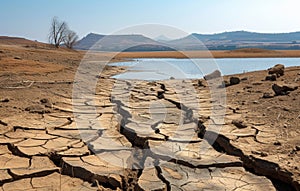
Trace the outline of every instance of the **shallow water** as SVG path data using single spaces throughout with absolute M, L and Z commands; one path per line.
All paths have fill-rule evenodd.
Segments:
M 278 63 L 283 64 L 287 67 L 294 66 L 300 66 L 300 58 L 235 58 L 213 59 L 183 59 L 164 58 L 160 59 L 137 59 L 133 61 L 125 62 L 120 62 L 109 64 L 115 66 L 128 66 L 127 72 L 117 75 L 113 76 L 113 78 L 122 79 L 128 79 L 151 80 L 161 80 L 173 78 L 178 79 L 196 79 L 201 78 L 205 75 L 212 72 L 217 69 L 221 71 L 222 75 L 228 75 L 261 70 L 265 70 L 273 66 Z

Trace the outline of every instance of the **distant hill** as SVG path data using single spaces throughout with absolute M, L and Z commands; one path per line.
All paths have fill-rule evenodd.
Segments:
M 88 34 L 88 35 L 84 37 L 80 40 L 79 39 L 78 43 L 73 47 L 77 49 L 87 50 L 89 49 L 96 43 L 106 35 L 94 34 L 96 33 L 92 33 Z
M 176 50 L 203 50 L 207 49 L 214 50 L 231 50 L 243 48 L 258 48 L 275 50 L 278 49 L 286 50 L 291 49 L 300 49 L 300 32 L 286 33 L 258 33 L 243 31 L 236 31 L 234 32 L 228 32 L 213 34 L 200 34 L 194 33 L 183 38 L 174 40 L 168 40 L 165 36 L 161 35 L 154 40 L 142 35 L 103 35 L 91 33 L 81 39 L 75 47 L 77 49 L 88 50 L 93 47 L 94 50 L 109 51 L 167 51 L 175 49 Z
M 165 43 L 166 42 L 170 41 L 172 40 L 164 35 L 160 35 L 155 38 L 153 39 L 156 41 Z
M 286 33 L 259 33 L 243 31 L 238 31 L 234 32 L 226 32 L 217 34 L 207 35 L 199 34 L 195 33 L 191 34 L 200 40 L 205 41 L 212 41 L 229 40 L 233 42 L 235 41 L 240 42 L 242 41 L 247 42 L 291 42 L 295 40 L 300 40 L 300 32 Z
M 135 51 L 158 51 L 171 50 L 171 49 L 161 43 L 151 39 L 142 35 L 134 35 L 136 34 L 130 35 L 102 35 L 91 33 L 85 37 L 78 42 L 75 47 L 77 49 L 87 50 L 90 49 L 104 51 L 130 51 L 128 50 Z
M 189 50 L 190 49 L 203 49 L 203 46 L 199 46 L 199 41 L 205 45 L 209 49 L 230 50 L 240 48 L 254 48 L 277 49 L 300 49 L 299 42 L 300 44 L 300 32 L 286 33 L 258 33 L 243 31 L 237 31 L 233 32 L 227 32 L 215 34 L 209 34 L 207 35 L 194 33 L 186 37 L 168 42 L 168 44 L 172 45 L 179 49 Z
M 7 45 L 18 45 L 26 47 L 32 47 L 47 48 L 51 47 L 51 45 L 44 43 L 36 41 L 34 41 L 19 37 L 0 36 L 0 44 Z

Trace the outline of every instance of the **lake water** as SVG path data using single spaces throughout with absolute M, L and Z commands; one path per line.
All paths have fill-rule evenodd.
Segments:
M 164 58 L 160 59 L 137 59 L 132 61 L 124 62 L 120 62 L 109 64 L 115 66 L 127 66 L 128 68 L 126 72 L 112 77 L 114 78 L 121 79 L 155 80 L 160 80 L 173 78 L 178 79 L 196 79 L 201 78 L 205 75 L 212 72 L 217 69 L 221 71 L 222 75 L 226 75 L 235 74 L 253 71 L 265 70 L 273 66 L 278 63 L 283 64 L 287 67 L 294 66 L 300 66 L 300 58 L 235 58 L 213 59 L 183 59 Z

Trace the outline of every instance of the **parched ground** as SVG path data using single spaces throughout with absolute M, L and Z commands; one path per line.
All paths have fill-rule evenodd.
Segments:
M 107 67 L 100 76 L 95 74 L 108 55 L 95 56 L 95 62 L 85 63 L 79 74 L 87 77 L 89 81 L 84 78 L 73 78 L 84 53 L 62 49 L 58 50 L 38 45 L 30 46 L 22 44 L 17 46 L 6 43 L 0 46 L 0 190 L 178 190 L 300 190 L 300 172 L 299 167 L 300 155 L 300 113 L 299 88 L 283 96 L 273 96 L 272 84 L 280 82 L 300 84 L 300 67 L 287 68 L 285 74 L 274 82 L 264 80 L 268 71 L 262 71 L 235 75 L 243 79 L 242 83 L 224 88 L 209 88 L 207 81 L 200 85 L 198 80 L 173 80 L 153 82 L 126 80 L 115 80 L 108 77 L 123 71 L 123 68 Z M 263 98 L 263 93 L 271 93 L 270 98 Z M 95 90 L 88 87 L 95 81 Z

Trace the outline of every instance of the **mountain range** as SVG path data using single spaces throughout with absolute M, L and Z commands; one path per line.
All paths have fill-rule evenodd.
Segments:
M 284 33 L 259 33 L 243 31 L 237 31 L 233 32 L 226 32 L 214 34 L 200 34 L 194 33 L 179 39 L 171 40 L 162 35 L 154 39 L 149 38 L 142 35 L 133 34 L 129 35 L 104 35 L 91 33 L 79 40 L 75 47 L 76 49 L 89 50 L 89 49 L 103 51 L 159 51 L 182 50 L 203 50 L 207 49 L 212 50 L 231 50 L 243 48 L 261 48 L 274 50 L 279 49 L 285 50 L 292 49 L 300 49 L 300 32 Z

